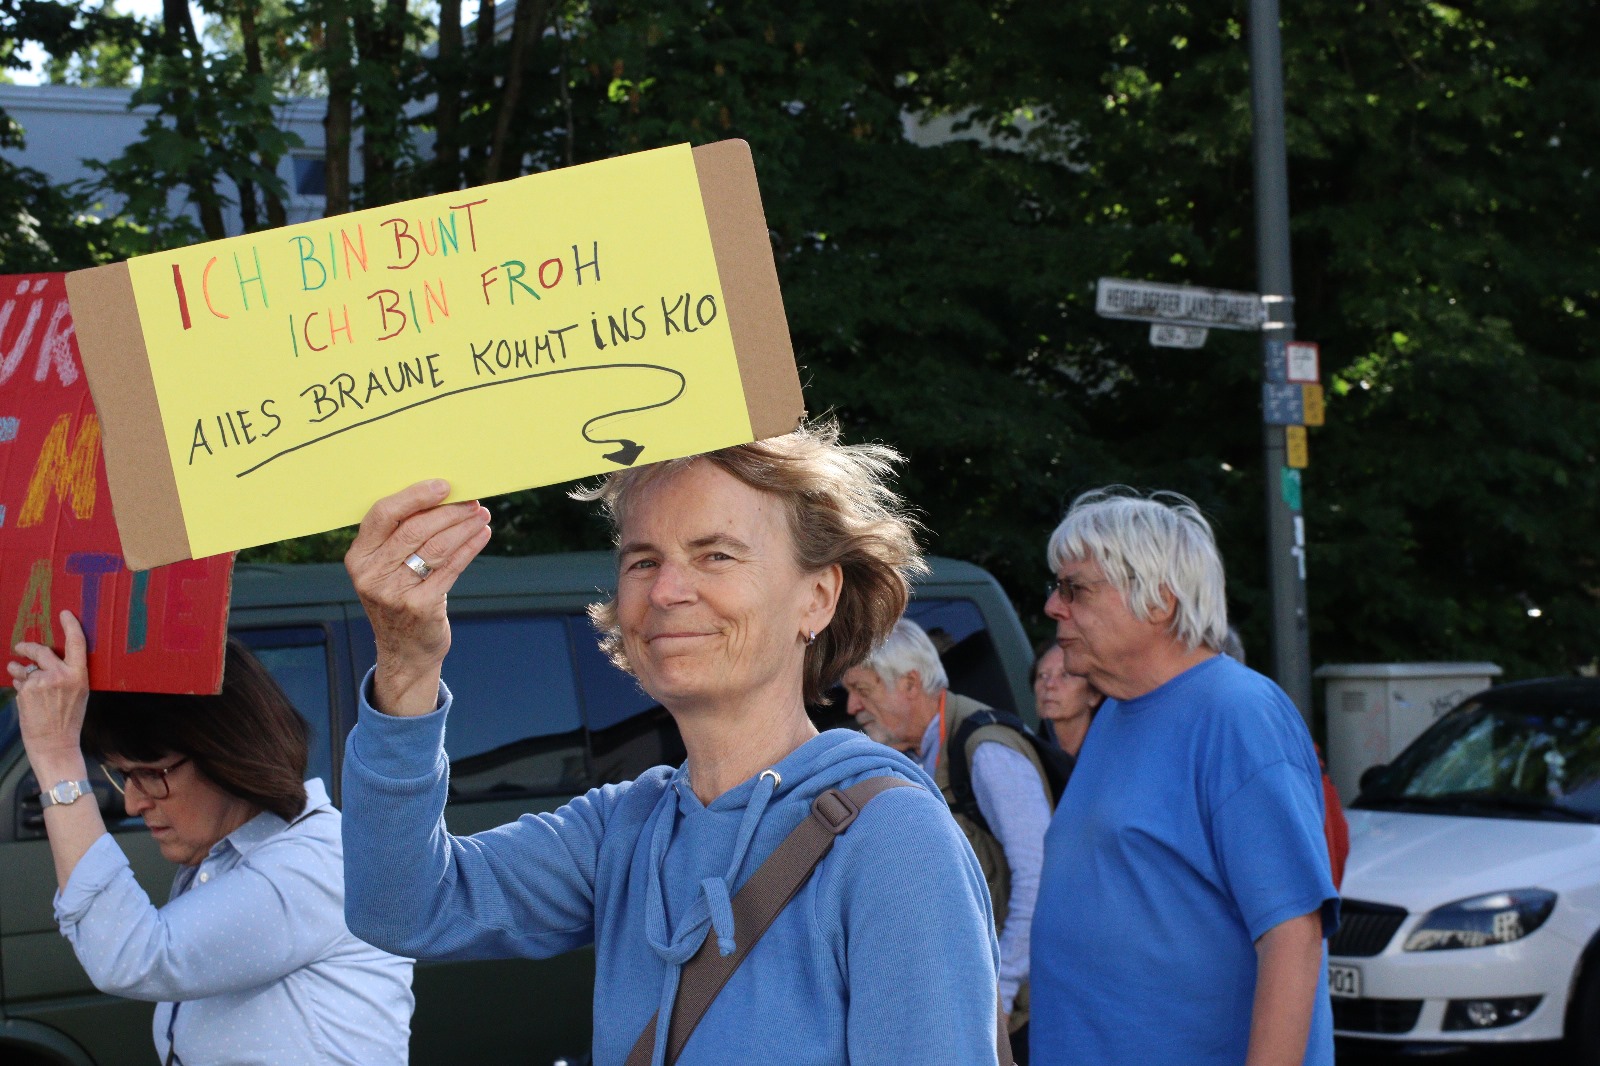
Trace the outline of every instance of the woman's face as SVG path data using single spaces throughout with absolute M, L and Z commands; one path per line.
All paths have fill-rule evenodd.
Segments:
M 203 775 L 190 759 L 171 753 L 158 760 L 143 763 L 112 755 L 103 761 L 106 767 L 125 775 L 124 805 L 129 815 L 143 818 L 163 857 L 182 866 L 198 865 L 216 844 L 258 812 L 252 803 L 226 792 Z M 130 771 L 153 771 L 149 787 L 143 783 L 147 775 L 127 776 Z M 155 798 L 162 790 L 156 779 L 165 776 L 166 798 Z
M 674 713 L 751 700 L 767 702 L 795 698 L 801 689 L 806 634 L 826 627 L 837 600 L 840 578 L 837 566 L 810 576 L 798 570 L 784 509 L 778 497 L 751 488 L 713 464 L 701 460 L 648 485 L 630 505 L 621 533 L 617 614 L 626 655 L 643 689 Z
M 1060 722 L 1069 722 L 1080 716 L 1087 716 L 1097 708 L 1103 696 L 1092 687 L 1086 678 L 1066 673 L 1064 653 L 1058 645 L 1048 650 L 1038 663 L 1033 686 L 1039 718 Z

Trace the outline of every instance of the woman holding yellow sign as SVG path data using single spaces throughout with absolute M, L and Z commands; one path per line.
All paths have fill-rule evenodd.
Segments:
M 804 709 L 887 634 L 908 600 L 907 574 L 922 566 L 911 525 L 883 481 L 897 455 L 883 447 L 838 445 L 834 428 L 813 429 L 616 474 L 581 496 L 603 502 L 618 536 L 618 594 L 592 612 L 611 656 L 676 718 L 689 757 L 681 768 L 656 767 L 632 782 L 595 789 L 562 808 L 470 837 L 452 837 L 442 823 L 448 785 L 442 738 L 452 699 L 440 675 L 450 640 L 446 592 L 489 539 L 488 512 L 474 502 L 442 505 L 446 484 L 426 481 L 379 502 L 367 515 L 346 562 L 374 626 L 378 652 L 344 762 L 348 921 L 359 937 L 420 958 L 545 957 L 593 943 L 596 955 L 594 1062 L 614 1066 L 642 1064 L 996 1062 L 996 945 L 984 877 L 931 780 L 909 759 L 852 731 L 816 732 Z

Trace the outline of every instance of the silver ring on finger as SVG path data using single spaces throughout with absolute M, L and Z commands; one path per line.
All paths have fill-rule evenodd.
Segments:
M 403 565 L 413 572 L 420 579 L 425 579 L 434 571 L 434 567 L 421 558 L 418 554 L 413 553 L 405 560 Z
M 23 668 L 24 676 L 27 677 L 41 670 L 37 664 L 29 663 Z

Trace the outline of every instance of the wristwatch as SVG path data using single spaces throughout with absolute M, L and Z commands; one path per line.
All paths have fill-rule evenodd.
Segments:
M 47 789 L 43 790 L 40 797 L 41 809 L 57 805 L 70 805 L 82 796 L 93 794 L 92 782 L 85 780 L 78 781 L 64 780 Z

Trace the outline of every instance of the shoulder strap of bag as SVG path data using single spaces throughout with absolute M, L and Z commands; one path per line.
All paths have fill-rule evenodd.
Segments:
M 733 896 L 732 907 L 738 943 L 735 951 L 726 957 L 719 954 L 714 936 L 708 935 L 695 955 L 683 966 L 670 1024 L 666 1061 L 672 1065 L 709 1006 L 761 936 L 811 876 L 813 870 L 871 799 L 890 788 L 915 785 L 911 782 L 891 776 L 876 776 L 843 790 L 829 789 L 814 799 L 811 811 Z M 653 1014 L 626 1060 L 626 1066 L 649 1066 L 658 1018 Z
M 1060 797 L 1060 788 L 1064 786 L 1064 779 L 1058 783 L 1059 772 L 1053 774 L 1049 758 L 1039 742 L 1036 734 L 1015 714 L 984 708 L 966 716 L 950 743 L 947 758 L 949 784 L 953 797 L 950 804 L 953 812 L 967 817 L 986 832 L 993 833 L 979 807 L 971 780 L 970 753 L 968 749 L 975 734 L 988 726 L 1002 726 L 1016 734 L 1031 762 L 1035 763 L 1053 810 Z
M 740 935 L 735 952 L 725 957 L 717 951 L 715 936 L 708 935 L 695 955 L 683 967 L 669 1028 L 666 1063 L 672 1066 L 713 1000 L 774 920 L 800 890 L 838 836 L 847 830 L 870 799 L 893 787 L 916 787 L 912 782 L 889 776 L 876 776 L 843 790 L 831 789 L 815 798 L 811 811 L 736 893 L 732 902 L 736 930 L 754 935 Z M 659 1014 L 652 1014 L 626 1060 L 626 1066 L 649 1066 Z M 997 1005 L 996 1039 L 999 1063 L 1010 1066 L 1013 1062 L 1006 1025 Z

